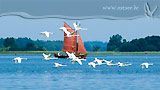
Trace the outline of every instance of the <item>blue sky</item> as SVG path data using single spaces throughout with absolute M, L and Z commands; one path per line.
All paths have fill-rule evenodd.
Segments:
M 88 28 L 88 30 L 86 31 L 80 31 L 81 36 L 83 41 L 97 41 L 95 40 L 102 41 L 108 41 L 110 36 L 115 35 L 113 34 L 118 34 L 122 35 L 122 37 L 128 40 L 132 40 L 132 39 L 144 37 L 154 35 L 160 35 L 160 20 L 157 18 L 152 19 L 144 18 L 132 20 L 116 20 L 98 19 L 78 20 L 68 20 L 51 18 L 45 19 L 24 19 L 20 17 L 16 16 L 5 16 L 0 18 L 0 37 L 4 38 L 7 37 L 28 37 L 35 40 L 38 39 L 43 40 L 47 40 L 45 36 L 40 35 L 40 32 L 45 31 L 55 32 L 55 34 L 50 37 L 49 40 L 63 40 L 63 32 L 58 29 L 63 26 L 65 20 L 71 27 L 73 27 L 72 23 L 78 21 L 82 22 L 81 23 L 81 27 Z

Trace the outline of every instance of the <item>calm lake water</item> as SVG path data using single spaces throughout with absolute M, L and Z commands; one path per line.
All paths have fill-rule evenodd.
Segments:
M 16 64 L 11 60 L 17 56 L 11 55 L 0 55 L 0 90 L 160 90 L 160 56 L 158 55 L 124 55 L 92 56 L 88 56 L 86 62 L 83 61 L 83 65 L 81 67 L 78 63 L 72 64 L 69 59 L 60 59 L 56 60 L 44 61 L 42 55 L 16 55 L 24 58 L 28 58 L 28 60 L 23 60 L 21 64 Z M 121 62 L 127 62 L 132 63 L 132 65 L 127 67 L 109 66 L 104 65 L 93 68 L 88 66 L 87 63 L 93 61 L 95 57 L 100 58 L 98 59 L 114 60 L 114 63 Z M 155 65 L 149 67 L 148 69 L 142 69 L 140 65 L 140 64 L 144 62 L 152 63 Z M 56 62 L 67 65 L 66 67 L 59 67 L 57 68 L 53 67 L 53 66 L 55 62 Z

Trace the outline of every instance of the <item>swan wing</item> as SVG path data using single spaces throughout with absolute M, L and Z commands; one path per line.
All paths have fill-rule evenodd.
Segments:
M 76 58 L 77 58 L 72 52 L 71 57 L 75 59 Z
M 68 29 L 64 28 L 63 30 L 67 35 L 71 33 L 70 32 L 66 30 Z
M 51 56 L 51 54 L 49 54 L 44 56 L 47 58 L 50 58 Z
M 45 33 L 46 37 L 50 38 L 49 37 L 50 33 Z
M 147 69 L 149 65 L 145 65 L 146 67 Z
M 43 53 L 44 54 L 42 54 L 44 58 L 48 58 L 48 55 L 47 55 Z
M 77 60 L 77 61 L 81 66 L 82 64 L 81 60 Z
M 55 63 L 55 65 L 56 67 L 60 65 L 59 63 Z
M 75 23 L 73 23 L 73 25 L 75 29 L 76 31 L 77 29 L 77 24 Z
M 97 66 L 94 64 L 91 65 L 95 68 Z
M 17 59 L 19 64 L 20 63 L 21 63 L 22 60 L 21 59 Z

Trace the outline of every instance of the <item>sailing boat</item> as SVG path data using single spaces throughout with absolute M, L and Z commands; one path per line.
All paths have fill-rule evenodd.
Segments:
M 79 32 L 79 31 L 74 32 L 74 30 L 66 23 L 64 21 L 64 27 L 68 29 L 66 30 L 70 32 L 70 33 L 75 32 L 72 34 L 75 36 L 70 37 L 66 37 L 67 35 L 64 31 L 64 39 L 63 52 L 66 52 L 73 53 L 77 56 L 75 57 L 84 58 L 87 56 L 87 53 L 81 38 Z M 54 54 L 55 57 L 60 58 L 68 58 L 68 55 L 64 56 L 65 55 L 60 55 Z M 77 36 L 78 38 L 78 45 L 77 42 Z

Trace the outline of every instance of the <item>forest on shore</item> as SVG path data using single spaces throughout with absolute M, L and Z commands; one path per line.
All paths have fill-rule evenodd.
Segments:
M 123 39 L 121 35 L 117 34 L 115 36 L 114 34 L 111 38 L 110 36 L 110 39 L 107 45 L 107 51 L 113 51 L 128 52 L 136 52 L 151 51 L 160 51 L 160 36 L 148 36 L 144 38 L 134 39 L 130 41 L 128 41 L 125 39 Z
M 160 36 L 148 36 L 144 38 L 134 39 L 130 41 L 128 41 L 125 39 L 123 39 L 121 35 L 117 34 L 112 36 L 111 36 L 108 42 L 96 41 L 86 41 L 85 40 L 84 45 L 87 51 L 111 51 L 128 52 L 135 52 L 152 51 L 160 51 Z M 33 40 L 29 38 L 25 37 L 26 38 L 18 38 L 8 37 L 6 38 L 0 38 L 0 51 L 62 51 L 63 47 L 63 41 L 57 40 L 58 41 L 53 41 L 47 40 L 49 41 L 37 40 Z
M 47 40 L 49 41 L 37 40 L 33 40 L 29 38 L 25 37 L 26 38 L 18 38 L 9 37 L 5 38 L 1 38 L 0 41 L 0 51 L 62 51 L 63 47 L 63 41 L 57 40 L 59 41 L 53 41 Z M 107 44 L 106 42 L 98 41 L 87 41 L 83 43 L 85 44 L 84 45 L 87 51 L 106 51 L 107 49 Z

